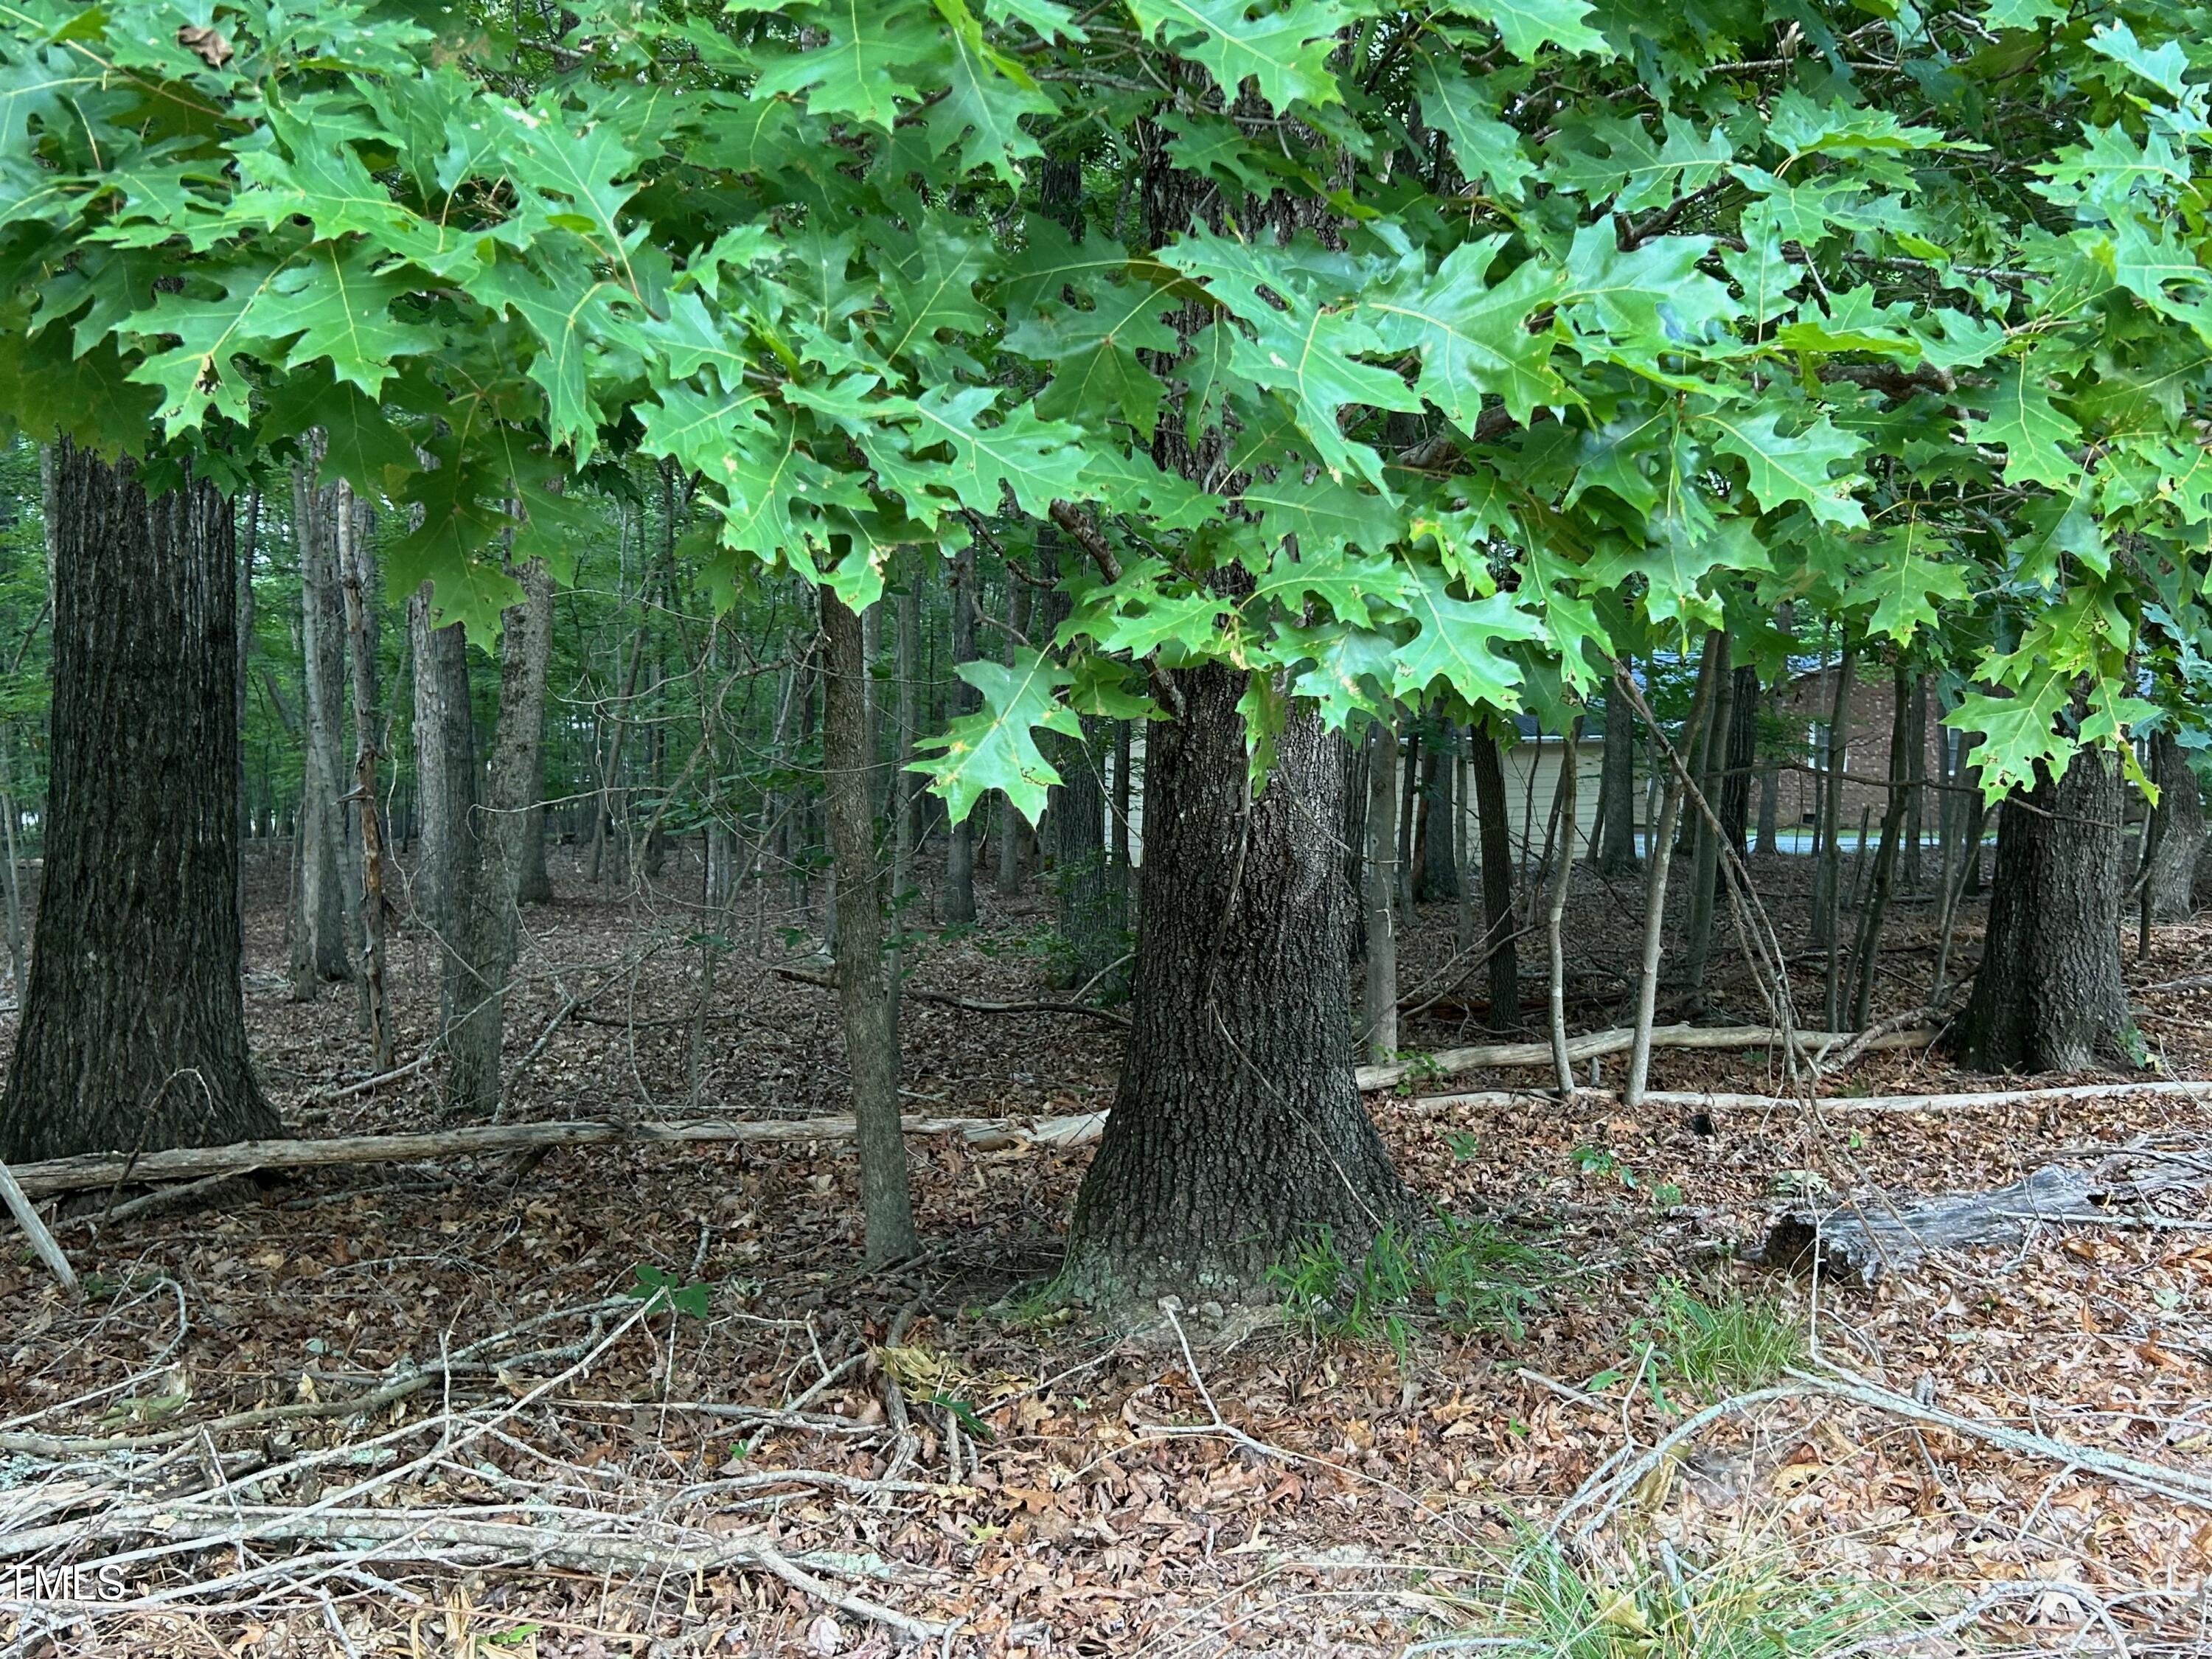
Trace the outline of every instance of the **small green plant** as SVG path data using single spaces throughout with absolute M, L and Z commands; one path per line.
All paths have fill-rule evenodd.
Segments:
M 1483 1627 L 1500 1639 L 1492 1650 L 1510 1659 L 1836 1659 L 1910 1627 L 1921 1610 L 1913 1601 L 1865 1583 L 1814 1577 L 1778 1549 L 1724 1555 L 1708 1564 L 1685 1563 L 1662 1545 L 1651 1553 L 1601 1562 L 1571 1559 L 1558 1541 L 1536 1536 L 1523 1542 L 1509 1563 L 1492 1617 Z
M 1692 1293 L 1680 1280 L 1662 1280 L 1651 1315 L 1638 1322 L 1638 1340 L 1649 1351 L 1650 1370 L 1671 1377 L 1711 1398 L 1770 1384 L 1806 1359 L 1807 1344 L 1802 1323 L 1778 1297 L 1729 1290 L 1709 1302 Z
M 1541 1281 L 1556 1274 L 1558 1265 L 1549 1255 L 1484 1224 L 1462 1221 L 1441 1212 L 1428 1226 L 1410 1232 L 1386 1225 L 1358 1261 L 1346 1261 L 1330 1231 L 1323 1229 L 1271 1272 L 1270 1281 L 1280 1292 L 1290 1320 L 1313 1336 L 1387 1342 L 1403 1362 L 1409 1353 L 1413 1316 L 1431 1312 L 1454 1328 L 1500 1328 L 1519 1338 L 1527 1316 L 1542 1297 Z
M 1477 1156 L 1479 1146 L 1478 1137 L 1469 1131 L 1449 1131 L 1444 1137 L 1447 1147 L 1456 1162 L 1470 1162 Z
M 688 1282 L 651 1264 L 636 1264 L 633 1270 L 636 1282 L 625 1294 L 647 1302 L 648 1312 L 664 1306 L 677 1313 L 703 1319 L 708 1316 L 712 1285 L 700 1281 Z
M 1569 1158 L 1583 1174 L 1601 1178 L 1616 1177 L 1624 1188 L 1632 1190 L 1638 1186 L 1633 1172 L 1625 1166 L 1613 1153 L 1603 1148 L 1583 1145 L 1571 1150 Z

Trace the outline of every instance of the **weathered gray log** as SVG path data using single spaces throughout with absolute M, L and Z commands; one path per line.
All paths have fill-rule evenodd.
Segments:
M 2164 1218 L 2139 1207 L 2152 1194 L 2177 1188 L 2212 1185 L 2212 1167 L 2199 1162 L 2161 1161 L 2154 1157 L 2135 1167 L 2124 1157 L 2101 1174 L 2074 1165 L 2045 1165 L 2019 1181 L 1990 1191 L 1938 1196 L 1898 1206 L 1878 1196 L 1827 1207 L 1798 1206 L 1772 1217 L 1764 1237 L 1745 1257 L 1776 1267 L 1814 1267 L 1826 1280 L 1870 1287 L 1889 1271 L 1911 1267 L 1934 1251 L 2021 1243 L 2035 1225 L 2078 1224 L 2157 1224 Z
M 169 1149 L 134 1158 L 121 1154 L 87 1154 L 17 1166 L 14 1172 L 22 1192 L 33 1198 L 121 1183 L 148 1184 L 279 1169 L 300 1169 L 619 1144 L 792 1144 L 850 1140 L 855 1131 L 850 1116 L 796 1120 L 548 1122 L 471 1126 L 446 1130 L 317 1139 L 270 1139 L 213 1147 Z M 911 1134 L 957 1134 L 979 1149 L 1085 1145 L 1096 1139 L 1103 1113 L 1031 1120 L 904 1117 L 901 1127 Z

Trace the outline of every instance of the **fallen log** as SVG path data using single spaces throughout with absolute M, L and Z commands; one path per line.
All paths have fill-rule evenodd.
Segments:
M 1939 1094 L 1914 1094 L 1868 1097 L 1806 1097 L 1693 1091 L 1647 1091 L 1644 1098 L 1648 1104 L 1709 1112 L 1717 1110 L 1765 1114 L 1803 1111 L 1809 1106 L 1824 1114 L 1901 1114 L 1983 1109 L 2138 1096 L 2212 1101 L 2212 1080 L 2164 1080 Z M 1455 1109 L 1510 1107 L 1553 1097 L 1548 1088 L 1461 1091 L 1414 1097 L 1402 1105 L 1428 1113 Z M 1617 1091 L 1584 1088 L 1577 1095 L 1598 1103 L 1617 1101 Z
M 440 1131 L 310 1139 L 270 1139 L 204 1148 L 180 1148 L 138 1155 L 88 1154 L 18 1166 L 14 1173 L 23 1194 L 33 1198 L 109 1185 L 125 1179 L 137 1184 L 241 1175 L 262 1170 L 295 1169 L 498 1154 L 558 1147 L 647 1143 L 744 1143 L 781 1145 L 851 1139 L 855 1130 L 849 1116 L 799 1120 L 696 1120 L 659 1122 L 569 1121 L 473 1126 Z M 1026 1145 L 1073 1146 L 1096 1139 L 1103 1113 L 1037 1120 L 906 1117 L 902 1127 L 912 1134 L 959 1134 L 970 1145 L 985 1150 Z
M 2181 1163 L 2150 1156 L 2139 1159 L 2122 1158 L 2096 1173 L 2075 1165 L 2045 1165 L 2021 1180 L 1991 1190 L 1936 1196 L 1899 1206 L 1880 1197 L 1824 1207 L 1797 1206 L 1773 1216 L 1761 1241 L 1744 1254 L 1747 1260 L 1776 1267 L 1815 1267 L 1824 1279 L 1869 1287 L 1889 1271 L 1911 1267 L 1935 1251 L 2021 1243 L 2038 1224 L 2162 1224 L 2168 1218 L 2136 1208 L 2159 1192 L 2212 1185 L 2212 1170 L 2197 1162 Z
M 1449 1076 L 1477 1069 L 1550 1066 L 1554 1058 L 1548 1041 L 1485 1045 L 1441 1051 L 1405 1060 L 1358 1068 L 1358 1085 L 1363 1092 L 1391 1087 L 1408 1079 Z M 1652 1047 L 1704 1050 L 1739 1050 L 1776 1047 L 1781 1041 L 1779 1032 L 1765 1026 L 1701 1027 L 1679 1024 L 1653 1028 Z M 1632 1028 L 1616 1028 L 1569 1039 L 1566 1057 L 1574 1063 L 1630 1051 L 1634 1037 Z M 1856 1052 L 1926 1047 L 1936 1036 L 1931 1028 L 1881 1033 L 1864 1042 Z M 1862 1033 L 1801 1030 L 1793 1034 L 1797 1048 L 1810 1059 L 1826 1048 L 1859 1043 Z

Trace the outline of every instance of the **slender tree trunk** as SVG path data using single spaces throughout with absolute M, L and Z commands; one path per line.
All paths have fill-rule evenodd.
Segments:
M 1840 1020 L 1841 898 L 1840 834 L 1842 819 L 1843 775 L 1847 764 L 1850 696 L 1855 664 L 1855 644 L 1846 635 L 1839 654 L 1824 769 L 1823 841 L 1815 884 L 1816 938 L 1827 946 L 1824 1019 L 1826 1029 L 1836 1029 Z
M 521 842 L 522 858 L 518 897 L 521 903 L 539 904 L 551 902 L 555 896 L 547 863 L 547 815 L 544 801 L 544 769 L 542 746 L 538 775 L 530 787 L 534 803 L 527 809 Z
M 1002 797 L 998 811 L 996 891 L 1000 897 L 1013 897 L 1020 892 L 1024 848 L 1031 831 L 1011 801 Z M 1007 574 L 1006 660 L 1011 663 L 1017 641 L 1026 639 L 1030 619 L 1030 596 L 1027 586 L 1010 567 Z
M 2148 850 L 2147 894 L 2152 916 L 2160 921 L 2185 921 L 2193 913 L 2196 871 L 2205 837 L 2204 812 L 2198 781 L 2185 751 L 2170 733 L 2162 730 L 2152 735 L 2150 775 L 2160 795 L 2146 830 Z
M 526 597 L 503 617 L 499 712 L 481 800 L 458 842 L 458 952 L 448 958 L 459 975 L 450 1000 L 456 1013 L 445 1035 L 450 1062 L 445 1091 L 447 1110 L 457 1115 L 495 1113 L 501 1103 L 505 996 L 519 951 L 518 897 L 524 841 L 538 769 L 550 645 L 551 584 L 542 566 L 533 562 L 519 571 Z
M 311 1000 L 319 981 L 342 981 L 349 976 L 343 850 L 344 846 L 342 770 L 338 758 L 344 696 L 344 640 L 335 553 L 335 490 L 313 486 L 312 461 L 295 466 L 293 478 L 295 529 L 301 563 L 301 635 L 302 662 L 302 849 L 301 923 L 295 944 L 293 995 Z
M 1429 900 L 1456 899 L 1462 886 L 1454 843 L 1455 781 L 1461 765 L 1451 726 L 1439 728 L 1424 758 L 1422 790 L 1424 799 L 1423 853 L 1419 879 L 1422 895 Z
M 1509 1031 L 1519 1026 L 1519 988 L 1515 905 L 1515 865 L 1501 758 L 1497 738 L 1486 724 L 1479 720 L 1468 727 L 1469 751 L 1475 789 L 1480 842 L 1484 919 L 1484 947 L 1488 952 L 1489 1023 L 1492 1030 Z
M 251 821 L 246 787 L 243 738 L 246 721 L 249 667 L 253 636 L 254 602 L 253 572 L 261 509 L 261 490 L 257 485 L 249 494 L 240 546 L 237 600 L 238 636 L 234 690 L 237 727 L 241 738 L 240 749 L 239 841 L 240 854 L 237 902 L 241 921 L 241 941 L 247 902 L 246 885 L 247 858 L 251 846 Z M 22 981 L 19 972 L 17 981 L 19 997 Z
M 22 1009 L 27 988 L 27 961 L 21 889 L 21 867 L 17 849 L 17 823 L 20 811 L 13 785 L 12 735 L 0 728 L 0 837 L 4 837 L 5 889 L 12 992 L 16 1009 Z
M 376 647 L 370 596 L 374 588 L 374 560 L 349 484 L 338 485 L 336 517 L 336 565 L 343 592 L 353 689 L 355 746 L 353 796 L 358 817 L 362 865 L 361 981 L 372 1046 L 378 1071 L 392 1070 L 395 1060 L 386 987 L 386 907 L 381 829 L 377 793 Z
M 1755 852 L 1761 855 L 1774 855 L 1779 853 L 1778 833 L 1779 795 L 1778 767 L 1771 763 L 1759 769 L 1758 780 L 1759 787 Z
M 1167 1291 L 1233 1295 L 1253 1287 L 1290 1247 L 1328 1228 L 1346 1258 L 1357 1261 L 1379 1227 L 1407 1221 L 1409 1203 L 1354 1086 L 1340 854 L 1316 829 L 1341 820 L 1342 751 L 1310 708 L 1294 707 L 1278 738 L 1276 769 L 1257 797 L 1249 788 L 1240 673 L 1212 665 L 1175 673 L 1183 710 L 1148 732 L 1146 851 L 1137 950 L 1134 1014 L 1114 1109 L 1076 1205 L 1065 1282 L 1078 1298 L 1127 1304 Z
M 1402 756 L 1398 769 L 1398 796 L 1395 821 L 1396 838 L 1394 867 L 1398 907 L 1403 915 L 1413 917 L 1417 897 L 1414 877 L 1418 866 L 1419 789 L 1425 746 L 1419 725 L 1409 716 L 1406 719 Z
M 1749 663 L 1735 668 L 1723 752 L 1721 758 L 1717 805 L 1724 834 L 1739 856 L 1743 854 L 1750 825 L 1752 788 L 1756 762 L 1760 691 L 1757 666 Z
M 1376 720 L 1368 735 L 1366 829 L 1367 848 L 1364 863 L 1364 1006 L 1367 1054 L 1370 1063 L 1382 1063 L 1395 1057 L 1398 1046 L 1396 940 L 1395 920 L 1398 738 L 1394 723 Z
M 1636 844 L 1636 790 L 1634 775 L 1634 738 L 1632 717 L 1619 690 L 1608 690 L 1606 708 L 1606 726 L 1601 758 L 1604 819 L 1601 835 L 1598 869 L 1606 877 L 1620 877 L 1633 873 L 1640 864 Z
M 1869 901 L 1860 913 L 1852 957 L 1853 978 L 1850 1018 L 1852 1029 L 1863 1029 L 1869 1021 L 1872 993 L 1879 963 L 1880 939 L 1894 878 L 1912 790 L 1908 787 L 1913 769 L 1909 739 L 1914 723 L 1910 695 L 1917 682 L 1901 665 L 1895 672 L 1889 779 L 1893 786 L 1888 793 Z
M 848 1071 L 851 1079 L 867 1258 L 875 1262 L 911 1255 L 918 1248 L 899 1106 L 900 1040 L 896 987 L 886 947 L 882 874 L 878 854 L 872 769 L 874 755 L 868 704 L 868 669 L 861 619 L 826 586 L 818 590 L 825 647 L 823 743 L 828 823 L 832 847 L 836 931 L 836 959 Z
M 1557 787 L 1558 849 L 1551 875 L 1547 915 L 1550 1030 L 1556 1085 L 1563 1096 L 1572 1097 L 1577 1089 L 1567 1048 L 1563 935 L 1563 919 L 1576 860 L 1574 848 L 1577 801 L 1577 767 L 1580 724 L 1577 719 L 1565 733 Z
M 919 733 L 917 691 L 920 674 L 921 590 L 923 567 L 917 566 L 896 597 L 894 617 L 894 672 L 896 680 L 894 701 L 893 759 L 888 805 L 893 846 L 891 882 L 893 929 L 903 931 L 902 911 L 910 900 L 916 848 L 915 801 L 919 776 L 904 769 L 912 758 Z
M 951 712 L 955 720 L 973 713 L 980 704 L 980 693 L 957 674 L 958 665 L 975 660 L 978 614 L 975 556 L 972 542 L 958 550 L 951 566 L 950 580 L 951 605 L 951 660 L 955 673 L 950 687 Z M 941 905 L 946 922 L 954 924 L 972 924 L 976 919 L 974 877 L 977 825 L 972 811 L 949 835 Z
M 2118 758 L 2106 746 L 2081 748 L 2056 781 L 2040 767 L 2034 787 L 2002 812 L 1998 830 L 1996 872 L 1981 967 L 1954 1034 L 1966 1063 L 1986 1071 L 2065 1072 L 2087 1068 L 2101 1055 L 2125 1056 L 2131 1044 L 2119 959 L 2123 799 Z
M 465 638 L 459 623 L 433 628 L 429 584 L 426 581 L 409 599 L 418 851 L 411 888 L 413 911 L 437 936 L 441 954 L 455 948 L 462 840 L 468 833 L 480 789 Z M 441 1032 L 458 1012 L 441 990 Z M 454 981 L 452 971 L 441 972 L 441 988 Z
M 1724 630 L 1712 630 L 1706 636 L 1701 679 L 1711 679 L 1710 708 L 1695 737 L 1690 772 L 1709 804 L 1717 797 L 1730 732 L 1735 684 L 1729 665 L 1730 641 Z M 1683 977 L 1693 1012 L 1702 1010 L 1705 980 L 1710 959 L 1718 872 L 1720 836 L 1701 811 L 1692 815 L 1691 912 Z
M 1655 757 L 1654 775 L 1667 775 L 1667 787 L 1653 828 L 1646 878 L 1645 907 L 1638 986 L 1638 1001 L 1627 1078 L 1622 1097 L 1626 1110 L 1640 1109 L 1648 1083 L 1651 1036 L 1656 1018 L 1657 982 L 1662 962 L 1665 911 L 1671 864 L 1669 851 L 1685 795 L 1681 781 L 1664 763 L 1663 753 Z M 1696 732 L 1706 718 L 1712 691 L 1712 677 L 1701 672 L 1685 731 Z M 1655 730 L 1650 733 L 1656 750 L 1661 735 Z
M 1113 860 L 1116 910 L 1125 932 L 1132 914 L 1135 872 L 1132 860 L 1131 815 L 1138 799 L 1132 780 L 1134 721 L 1120 719 L 1115 722 L 1113 793 L 1111 805 L 1111 853 Z
M 1927 779 L 1926 759 L 1930 676 L 1923 672 L 1911 676 L 1908 692 L 1909 711 L 1904 731 L 1907 762 L 1904 775 L 1905 803 L 1901 825 L 1899 881 L 1904 891 L 1917 892 L 1923 882 L 1923 809 Z
M 231 505 L 207 482 L 188 482 L 149 501 L 131 464 L 111 465 L 65 443 L 55 446 L 48 546 L 54 572 L 51 776 L 46 807 L 45 875 L 29 980 L 0 1117 L 0 1161 L 27 1162 L 83 1152 L 150 1151 L 275 1135 L 281 1127 L 250 1066 L 243 1018 L 237 883 L 236 562 Z

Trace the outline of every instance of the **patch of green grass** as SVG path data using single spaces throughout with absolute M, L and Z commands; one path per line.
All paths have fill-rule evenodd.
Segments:
M 1409 1352 L 1413 1317 L 1432 1315 L 1454 1329 L 1498 1328 L 1520 1337 L 1528 1315 L 1541 1298 L 1544 1282 L 1563 1270 L 1556 1257 L 1484 1223 L 1463 1221 L 1441 1212 L 1428 1226 L 1409 1231 L 1386 1225 L 1358 1261 L 1348 1261 L 1325 1228 L 1269 1273 L 1291 1322 L 1315 1336 L 1389 1343 L 1403 1362 Z
M 1838 1659 L 1876 1638 L 1910 1629 L 1920 1610 L 1916 1601 L 1869 1583 L 1808 1576 L 1800 1563 L 1779 1551 L 1727 1555 L 1705 1565 L 1681 1561 L 1662 1546 L 1650 1556 L 1602 1562 L 1572 1559 L 1555 1540 L 1539 1537 L 1525 1541 L 1512 1559 L 1489 1620 L 1499 1645 L 1488 1650 L 1511 1659 Z
M 1662 1280 L 1651 1314 L 1638 1322 L 1638 1339 L 1649 1348 L 1654 1368 L 1712 1399 L 1774 1383 L 1788 1368 L 1804 1364 L 1808 1356 L 1807 1337 L 1801 1319 L 1777 1297 L 1728 1289 L 1710 1300 L 1700 1297 L 1678 1279 Z
M 982 1311 L 1009 1327 L 1041 1329 L 1071 1323 L 1079 1316 L 1079 1310 L 1067 1295 L 1064 1275 L 1059 1274 L 1019 1285 Z

